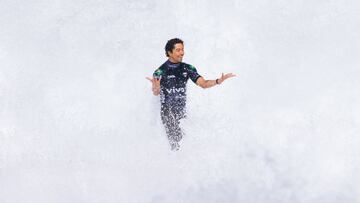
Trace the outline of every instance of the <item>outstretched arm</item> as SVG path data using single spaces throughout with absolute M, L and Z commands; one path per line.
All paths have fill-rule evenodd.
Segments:
M 152 78 L 146 77 L 146 79 L 148 79 L 152 84 L 152 90 L 154 95 L 156 96 L 160 94 L 160 83 L 161 77 L 159 78 Z
M 198 80 L 196 82 L 197 85 L 205 89 L 205 88 L 209 88 L 222 83 L 223 82 L 227 79 L 233 77 L 237 76 L 236 75 L 232 73 L 228 73 L 224 75 L 224 73 L 222 73 L 221 77 L 217 79 L 213 80 L 206 80 L 202 77 L 198 78 Z

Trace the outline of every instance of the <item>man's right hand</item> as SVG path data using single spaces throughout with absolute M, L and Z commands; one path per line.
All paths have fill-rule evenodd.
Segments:
M 152 84 L 152 90 L 154 95 L 156 96 L 160 94 L 160 84 L 161 76 L 160 78 L 156 78 L 152 77 L 153 78 L 147 77 L 145 78 L 150 81 Z

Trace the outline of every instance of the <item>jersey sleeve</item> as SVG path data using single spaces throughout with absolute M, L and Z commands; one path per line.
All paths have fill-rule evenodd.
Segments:
M 157 68 L 153 74 L 153 77 L 159 79 L 163 74 L 163 70 L 160 68 L 158 68 L 158 70 Z
M 189 77 L 195 84 L 197 80 L 197 79 L 201 77 L 202 77 L 197 71 L 195 67 L 191 65 L 188 65 L 188 71 Z

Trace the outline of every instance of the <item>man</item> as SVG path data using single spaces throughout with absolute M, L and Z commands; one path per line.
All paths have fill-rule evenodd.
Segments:
M 183 133 L 179 126 L 180 120 L 185 117 L 186 97 L 186 85 L 189 78 L 197 85 L 203 88 L 209 88 L 222 83 L 227 79 L 236 75 L 230 73 L 226 74 L 222 74 L 220 78 L 213 80 L 206 80 L 199 74 L 194 66 L 182 62 L 184 54 L 184 44 L 182 40 L 177 38 L 175 38 L 168 41 L 165 47 L 165 52 L 168 60 L 155 71 L 152 78 L 146 77 L 152 84 L 152 90 L 154 95 L 156 96 L 160 94 L 161 108 L 161 118 L 165 128 L 170 144 L 172 150 L 179 150 L 179 141 L 182 139 Z

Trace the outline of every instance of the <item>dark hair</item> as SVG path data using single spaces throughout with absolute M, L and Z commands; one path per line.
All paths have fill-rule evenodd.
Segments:
M 168 40 L 168 42 L 166 43 L 165 50 L 166 56 L 169 56 L 168 52 L 170 51 L 171 53 L 174 48 L 175 48 L 175 44 L 179 43 L 183 44 L 183 41 L 181 39 L 177 38 L 175 38 Z

